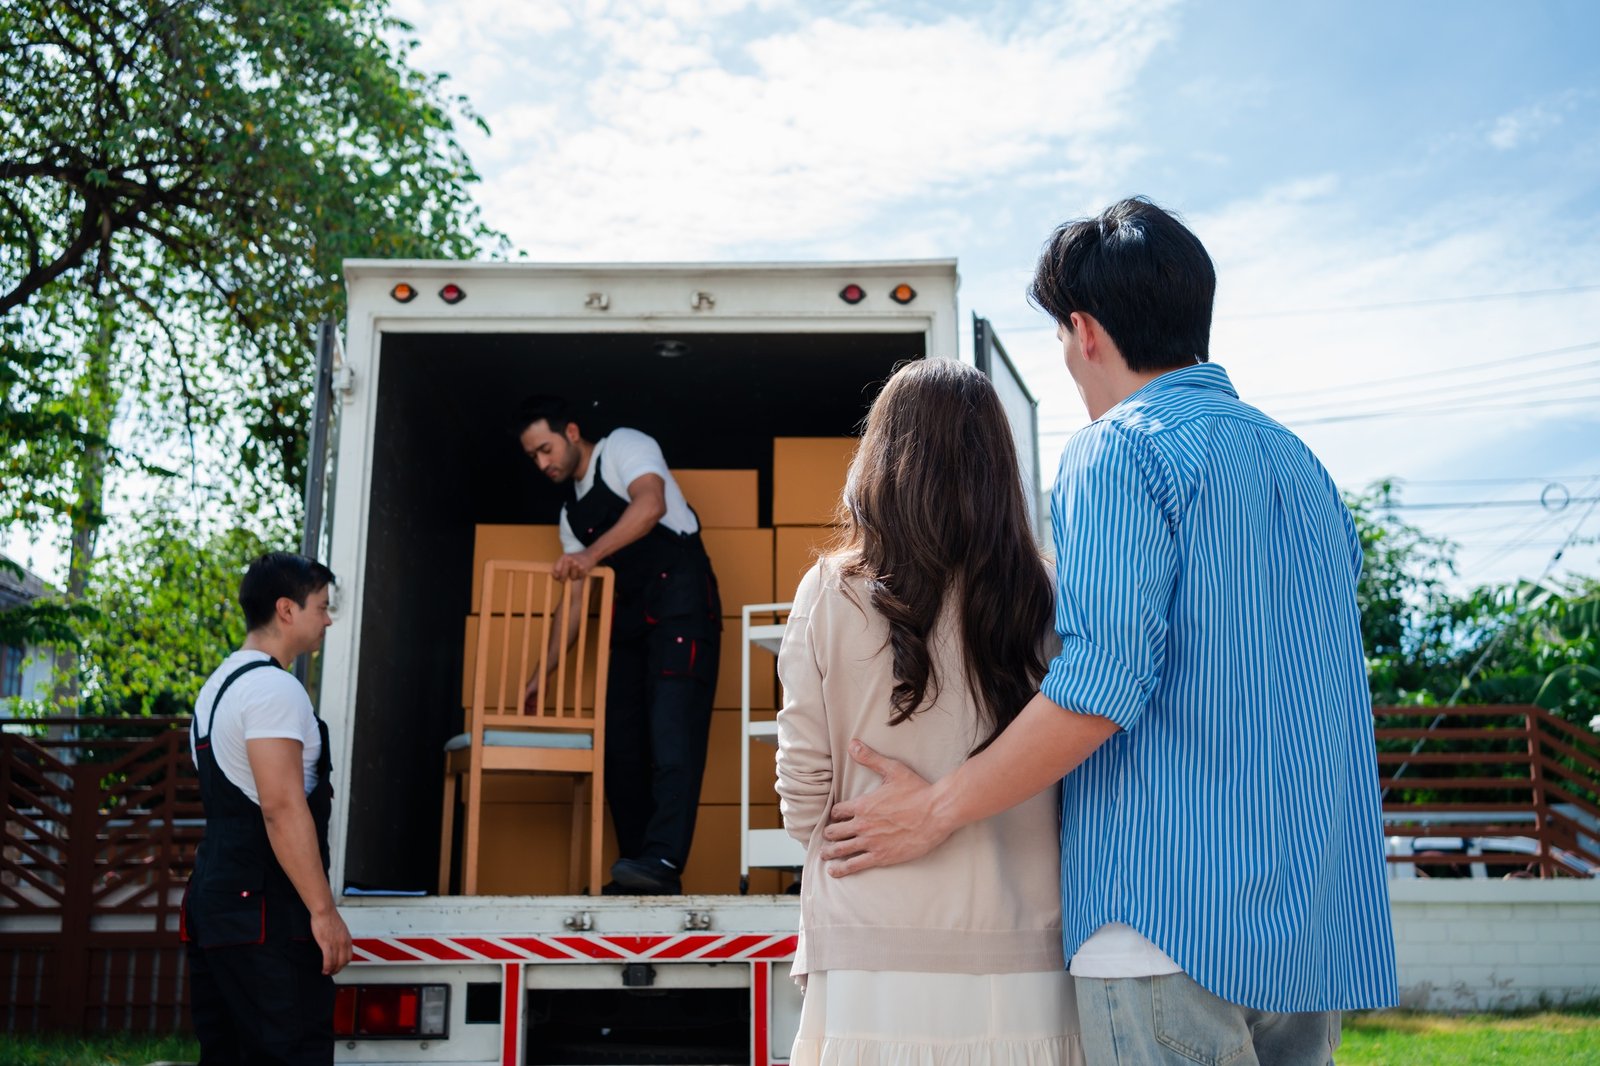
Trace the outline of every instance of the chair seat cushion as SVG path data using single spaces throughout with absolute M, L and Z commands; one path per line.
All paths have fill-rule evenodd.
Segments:
M 485 746 L 588 750 L 593 750 L 593 734 L 588 732 L 556 730 L 514 730 L 490 729 L 484 732 Z M 450 752 L 464 750 L 470 747 L 472 736 L 468 733 L 462 733 L 450 739 L 444 746 L 444 752 Z

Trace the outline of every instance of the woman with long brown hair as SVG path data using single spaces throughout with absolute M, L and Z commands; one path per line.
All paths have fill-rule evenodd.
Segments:
M 819 854 L 830 806 L 873 789 L 878 779 L 847 756 L 852 737 L 936 780 L 994 739 L 1033 696 L 1045 671 L 1053 618 L 1053 579 L 1032 535 L 1012 434 L 988 377 L 952 359 L 909 363 L 893 375 L 873 405 L 843 493 L 840 546 L 805 575 L 797 594 L 777 666 L 786 696 L 779 722 L 778 787 L 786 829 L 806 845 L 800 943 L 793 972 L 808 985 L 792 1064 L 1042 1066 L 1082 1062 L 1075 1002 L 1061 952 L 1057 794 L 1052 789 L 994 818 L 961 829 L 933 853 L 912 862 L 831 879 Z

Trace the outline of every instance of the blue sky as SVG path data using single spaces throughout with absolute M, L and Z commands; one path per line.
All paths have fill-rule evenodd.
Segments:
M 493 137 L 466 139 L 483 176 L 484 212 L 528 257 L 545 260 L 760 259 L 957 256 L 964 308 L 990 317 L 1041 399 L 1045 467 L 1084 419 L 1048 324 L 1022 297 L 1040 243 L 1054 225 L 1136 192 L 1182 212 L 1211 250 L 1220 274 L 1213 353 L 1245 395 L 1299 430 L 1345 487 L 1398 478 L 1401 503 L 1470 507 L 1405 510 L 1406 518 L 1460 541 L 1463 584 L 1539 576 L 1562 541 L 1578 537 L 1552 572 L 1600 572 L 1600 514 L 1585 501 L 1600 494 L 1600 63 L 1600 5 L 1589 3 L 1066 3 L 805 5 L 753 0 L 660 0 L 641 3 L 399 0 L 396 10 L 416 25 L 418 64 L 448 74 L 492 125 Z
M 1600 510 L 1487 503 L 1600 496 L 1600 61 L 1600 3 L 1287 3 L 1249 2 L 802 4 L 765 0 L 395 0 L 394 11 L 415 25 L 414 64 L 446 74 L 491 125 L 492 137 L 464 129 L 463 140 L 485 180 L 478 193 L 486 218 L 536 261 L 958 257 L 964 308 L 990 317 L 1041 400 L 1045 468 L 1083 416 L 1048 323 L 1022 297 L 1040 243 L 1055 224 L 1136 192 L 1183 213 L 1212 253 L 1220 277 L 1212 352 L 1245 396 L 1301 432 L 1343 486 L 1400 478 L 1404 504 L 1469 503 L 1458 510 L 1406 510 L 1408 519 L 1460 540 L 1463 583 L 1538 576 L 1561 541 L 1579 537 L 1554 571 L 1600 572 Z

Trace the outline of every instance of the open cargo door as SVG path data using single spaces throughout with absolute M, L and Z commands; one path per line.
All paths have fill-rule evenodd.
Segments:
M 975 365 L 991 378 L 1010 422 L 1020 466 L 1025 493 L 1036 537 L 1042 537 L 1037 401 L 1008 356 L 991 323 L 987 319 L 973 314 Z

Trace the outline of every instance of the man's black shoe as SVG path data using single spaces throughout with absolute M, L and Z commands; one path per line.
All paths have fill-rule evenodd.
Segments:
M 637 895 L 642 894 L 637 890 L 623 885 L 618 882 L 613 880 L 604 884 L 601 889 L 601 896 L 616 896 Z
M 676 868 L 662 860 L 652 860 L 621 858 L 616 861 L 610 870 L 615 883 L 626 888 L 635 894 L 682 895 L 681 881 Z

